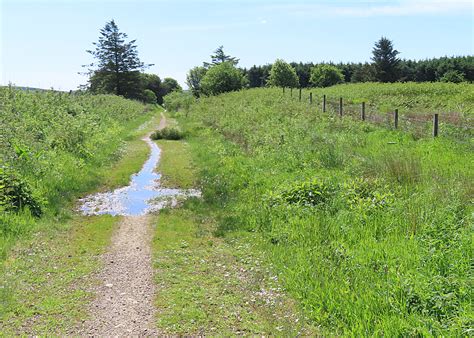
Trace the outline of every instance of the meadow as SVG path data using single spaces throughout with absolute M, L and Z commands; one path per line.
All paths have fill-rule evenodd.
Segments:
M 472 293 L 472 248 L 474 177 L 473 139 L 469 127 L 464 129 L 441 123 L 439 138 L 432 138 L 428 125 L 425 133 L 401 130 L 348 117 L 340 117 L 332 111 L 323 113 L 319 104 L 323 95 L 337 98 L 341 96 L 356 103 L 367 101 L 378 113 L 397 108 L 403 114 L 419 114 L 427 112 L 456 113 L 469 121 L 473 113 L 474 93 L 472 84 L 428 84 L 368 84 L 342 85 L 324 89 L 313 89 L 313 106 L 305 99 L 299 102 L 297 93 L 275 89 L 254 89 L 201 98 L 183 113 L 176 114 L 186 134 L 199 174 L 204 200 L 216 213 L 218 222 L 216 233 L 224 238 L 250 234 L 266 254 L 286 291 L 296 298 L 304 312 L 324 334 L 365 335 L 469 335 L 473 326 Z M 309 89 L 302 94 L 308 99 Z
M 146 113 L 144 104 L 111 95 L 102 95 L 72 94 L 50 91 L 25 91 L 5 87 L 0 89 L 0 123 L 2 130 L 0 141 L 0 258 L 5 259 L 9 249 L 18 239 L 40 226 L 46 227 L 63 219 L 68 218 L 74 199 L 91 190 L 96 189 L 98 184 L 104 181 L 111 164 L 122 156 L 123 144 L 126 139 L 131 140 L 134 136 L 129 132 L 151 117 L 150 112 Z M 125 170 L 124 183 L 128 182 L 129 170 Z M 143 156 L 137 161 L 144 161 L 147 150 L 145 146 Z

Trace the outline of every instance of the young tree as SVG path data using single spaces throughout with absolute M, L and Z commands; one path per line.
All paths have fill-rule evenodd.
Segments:
M 201 93 L 201 81 L 202 79 L 205 75 L 207 71 L 208 70 L 204 67 L 199 67 L 199 66 L 192 68 L 188 73 L 186 79 L 186 83 L 195 97 L 199 97 Z
M 129 98 L 140 98 L 142 94 L 140 71 L 149 66 L 140 61 L 135 43 L 136 39 L 126 43 L 127 34 L 120 32 L 118 27 L 112 19 L 100 31 L 100 36 L 98 42 L 93 43 L 96 49 L 87 51 L 98 61 L 87 66 L 95 68 L 95 69 L 89 68 L 89 77 L 90 91 L 97 92 L 111 93 Z
M 230 62 L 224 62 L 210 68 L 206 73 L 201 82 L 201 86 L 202 92 L 206 95 L 217 95 L 221 93 L 237 90 L 241 89 L 246 83 L 246 79 L 240 70 L 234 67 L 234 65 Z
M 215 54 L 211 55 L 211 63 L 204 62 L 204 67 L 208 68 L 214 65 L 217 65 L 225 62 L 229 62 L 234 66 L 236 66 L 240 60 L 235 57 L 231 57 L 230 55 L 226 55 L 223 50 L 223 46 L 219 46 L 214 52 Z
M 298 77 L 295 70 L 291 65 L 280 59 L 277 59 L 273 65 L 271 69 L 269 78 L 267 82 L 270 86 L 287 87 L 295 88 L 299 86 L 299 82 Z
M 339 68 L 331 65 L 321 64 L 311 68 L 311 73 L 310 80 L 311 84 L 317 87 L 327 87 L 344 82 L 344 76 Z
M 396 57 L 399 53 L 393 46 L 392 41 L 384 37 L 383 37 L 378 41 L 376 42 L 372 52 L 373 54 L 372 60 L 374 61 L 374 68 L 375 66 L 377 80 L 381 82 L 394 82 L 398 80 L 399 66 L 400 60 Z

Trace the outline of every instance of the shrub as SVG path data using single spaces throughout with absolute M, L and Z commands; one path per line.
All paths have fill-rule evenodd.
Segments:
M 191 105 L 194 101 L 194 98 L 192 94 L 188 92 L 173 91 L 167 95 L 163 98 L 164 102 L 163 105 L 168 111 L 173 112 L 177 112 L 183 109 L 187 113 Z
M 143 95 L 143 99 L 145 103 L 151 103 L 149 104 L 157 103 L 157 97 L 155 93 L 151 90 L 149 89 L 145 89 Z
M 310 80 L 311 84 L 317 87 L 327 87 L 338 84 L 344 82 L 344 77 L 340 69 L 334 66 L 324 64 L 315 66 L 311 69 L 311 73 Z
M 158 130 L 156 130 L 153 134 L 152 132 L 151 138 L 154 140 L 166 139 L 167 140 L 179 140 L 183 138 L 184 138 L 184 133 L 180 130 L 178 128 L 172 127 L 165 127 L 165 128 Z
M 222 93 L 227 92 L 238 90 L 242 88 L 245 83 L 245 78 L 241 71 L 236 68 L 229 62 L 224 62 L 210 68 L 206 73 L 202 79 L 201 83 L 201 87 L 202 91 L 205 95 L 217 95 Z
M 27 182 L 5 166 L 0 169 L 0 210 L 11 211 L 19 211 L 26 207 L 30 210 L 31 214 L 36 217 L 40 217 L 42 213 L 42 209 L 41 205 L 43 201 L 37 194 L 34 194 Z

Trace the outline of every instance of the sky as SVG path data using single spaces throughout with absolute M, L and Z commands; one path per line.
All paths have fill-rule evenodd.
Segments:
M 145 72 L 176 78 L 184 88 L 187 70 L 208 60 L 218 46 L 223 45 L 226 54 L 240 58 L 240 68 L 271 63 L 277 58 L 299 62 L 369 62 L 374 44 L 382 35 L 392 40 L 401 57 L 407 59 L 422 59 L 445 56 L 474 55 L 474 2 L 469 0 L 442 0 L 436 1 L 418 0 L 354 1 L 306 0 L 241 0 L 237 1 L 199 0 L 74 0 L 0 0 L 0 85 L 12 84 L 31 87 L 70 90 L 87 83 L 87 77 L 78 73 L 85 70 L 80 66 L 94 61 L 86 51 L 93 48 L 92 43 L 98 40 L 100 30 L 106 22 L 114 19 L 120 30 L 136 41 L 141 62 L 155 64 Z

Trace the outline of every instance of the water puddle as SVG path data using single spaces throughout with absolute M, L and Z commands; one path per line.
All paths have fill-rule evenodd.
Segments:
M 161 175 L 153 171 L 158 165 L 161 151 L 159 147 L 147 137 L 143 139 L 148 144 L 151 149 L 151 155 L 142 168 L 138 173 L 131 176 L 131 181 L 129 185 L 110 192 L 98 193 L 88 196 L 80 200 L 81 204 L 80 209 L 84 215 L 100 215 L 104 214 L 130 216 L 137 216 L 156 211 L 168 206 L 174 207 L 179 201 L 192 196 L 200 197 L 200 191 L 192 189 L 187 190 L 181 189 L 175 189 L 161 188 L 159 182 Z

